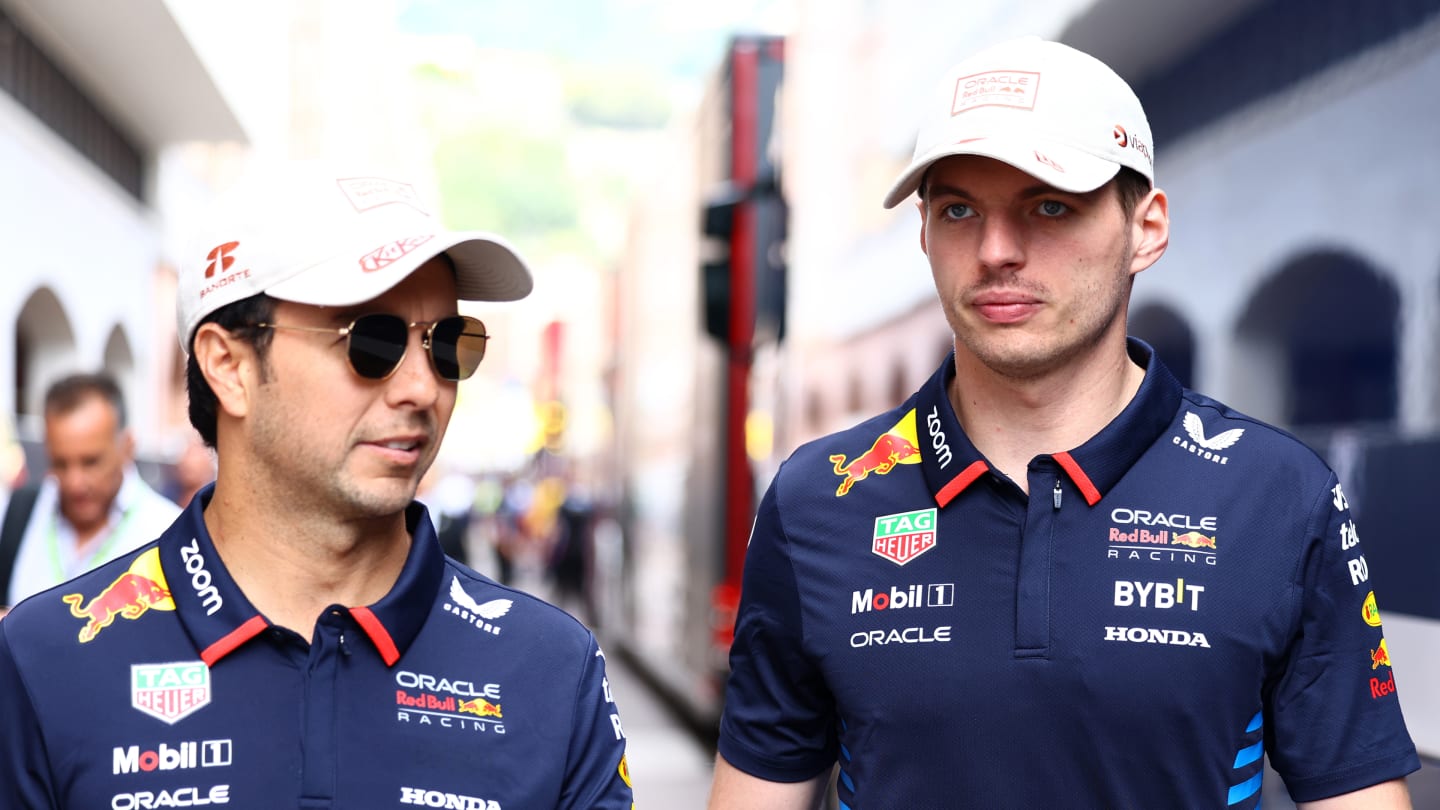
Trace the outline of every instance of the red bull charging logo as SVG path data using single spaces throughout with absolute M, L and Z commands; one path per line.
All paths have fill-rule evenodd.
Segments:
M 1391 660 L 1388 651 L 1386 640 L 1382 638 L 1379 643 L 1378 648 L 1370 651 L 1370 655 L 1372 666 L 1372 670 L 1377 669 L 1381 666 L 1392 667 Z
M 1217 549 L 1216 538 L 1213 536 L 1208 536 L 1195 531 L 1190 531 L 1180 534 L 1176 534 L 1171 541 L 1172 545 L 1181 545 L 1197 549 L 1202 548 Z
M 83 594 L 68 594 L 61 597 L 74 617 L 86 620 L 78 635 L 80 643 L 89 643 L 105 628 L 111 625 L 117 616 L 134 621 L 151 609 L 173 611 L 175 607 L 160 564 L 158 548 L 152 548 L 135 559 L 128 570 L 82 607 L 85 598 Z
M 920 454 L 916 430 L 915 410 L 911 409 L 896 425 L 878 437 L 868 450 L 848 462 L 844 454 L 829 455 L 835 475 L 844 477 L 836 491 L 837 497 L 846 495 L 857 481 L 865 480 L 872 472 L 882 475 L 887 474 L 900 464 L 915 464 L 920 462 Z
M 471 713 L 478 717 L 503 717 L 500 704 L 490 702 L 482 698 L 475 698 L 471 700 L 461 701 L 458 705 L 458 713 Z

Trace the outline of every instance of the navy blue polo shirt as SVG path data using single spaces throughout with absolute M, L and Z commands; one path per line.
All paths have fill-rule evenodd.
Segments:
M 1147 370 L 1137 396 L 1113 422 L 1077 449 L 1033 458 L 1026 471 L 1030 496 L 988 463 L 961 429 L 945 393 L 954 372 L 951 359 L 903 406 L 858 426 L 803 446 L 782 466 L 761 503 L 748 552 L 719 745 L 723 757 L 742 771 L 773 781 L 802 781 L 840 764 L 839 795 L 845 808 L 1064 807 L 1257 807 L 1265 753 L 1300 802 L 1347 792 L 1413 772 L 1420 764 L 1403 721 L 1368 570 L 1343 490 L 1323 461 L 1291 436 L 1183 388 L 1145 345 L 1132 340 L 1131 356 Z
M 178 807 L 301 808 L 372 808 L 439 807 L 466 810 L 632 808 L 624 738 L 596 640 L 581 624 L 553 606 L 490 580 L 444 557 L 423 507 L 414 503 L 406 513 L 412 545 L 396 585 L 382 600 L 365 607 L 331 606 L 320 618 L 309 643 L 291 630 L 273 625 L 247 601 L 217 555 L 202 519 L 207 489 L 155 543 L 19 604 L 0 624 L 0 807 L 135 810 Z

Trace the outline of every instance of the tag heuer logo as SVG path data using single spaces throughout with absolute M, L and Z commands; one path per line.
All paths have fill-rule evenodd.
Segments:
M 173 724 L 208 704 L 211 699 L 209 667 L 201 661 L 189 661 L 160 664 L 139 664 L 131 666 L 132 680 L 132 707 L 169 724 Z
M 935 523 L 937 508 L 927 509 L 876 517 L 872 546 L 872 552 L 902 566 L 937 545 Z

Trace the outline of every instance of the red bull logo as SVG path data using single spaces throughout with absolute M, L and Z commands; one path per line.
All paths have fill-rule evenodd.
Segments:
M 1171 541 L 1171 545 L 1180 545 L 1197 549 L 1202 548 L 1217 549 L 1215 536 L 1208 536 L 1195 531 L 1190 531 L 1184 533 L 1176 534 Z
M 1377 677 L 1373 677 L 1369 679 L 1372 699 L 1378 699 L 1395 693 L 1396 688 L 1394 678 L 1393 669 L 1387 678 L 1383 681 Z
M 1391 660 L 1388 651 L 1386 640 L 1382 638 L 1377 649 L 1371 650 L 1370 655 L 1373 670 L 1381 666 L 1392 667 Z
M 865 479 L 873 472 L 880 475 L 887 474 L 900 464 L 913 464 L 921 462 L 915 423 L 915 412 L 912 408 L 893 428 L 878 437 L 868 450 L 848 462 L 844 454 L 829 455 L 835 475 L 844 477 L 836 491 L 837 497 L 846 495 L 855 483 Z
M 101 630 L 111 625 L 117 616 L 134 621 L 151 609 L 174 610 L 174 604 L 159 562 L 158 548 L 152 548 L 135 559 L 128 570 L 82 607 L 85 598 L 83 594 L 68 594 L 61 597 L 74 617 L 87 620 L 78 633 L 80 643 L 87 643 L 95 638 Z
M 474 699 L 460 702 L 458 708 L 459 713 L 470 713 L 480 717 L 502 717 L 500 704 L 492 703 L 482 698 Z

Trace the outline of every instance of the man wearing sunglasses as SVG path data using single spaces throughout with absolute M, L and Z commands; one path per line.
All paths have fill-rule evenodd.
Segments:
M 458 313 L 457 300 L 510 301 L 530 292 L 531 276 L 516 253 L 496 235 L 444 231 L 408 182 L 301 165 L 243 185 L 180 276 L 177 308 L 193 425 L 218 454 L 217 478 L 157 541 L 16 607 L 0 632 L 0 807 L 134 808 L 207 806 L 336 808 L 451 807 L 483 810 L 632 807 L 624 736 L 595 638 L 572 617 L 526 594 L 502 586 L 445 557 L 414 491 L 441 444 L 460 382 L 475 373 L 490 337 L 481 321 Z

